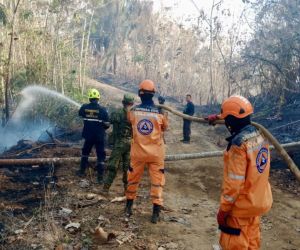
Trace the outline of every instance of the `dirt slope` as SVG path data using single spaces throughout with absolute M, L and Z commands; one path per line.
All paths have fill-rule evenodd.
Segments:
M 124 202 L 110 203 L 111 199 L 123 194 L 120 174 L 113 185 L 109 198 L 95 203 L 95 198 L 89 201 L 85 198 L 88 193 L 100 194 L 100 186 L 94 183 L 94 176 L 86 178 L 92 184 L 85 188 L 80 187 L 82 180 L 73 175 L 78 166 L 74 165 L 59 166 L 55 168 L 54 174 L 57 178 L 57 186 L 45 187 L 45 203 L 40 209 L 36 209 L 32 217 L 28 215 L 11 218 L 11 231 L 22 228 L 24 232 L 17 235 L 9 234 L 6 242 L 0 249 L 52 249 L 58 246 L 63 248 L 56 249 L 182 249 L 208 250 L 212 249 L 212 245 L 217 243 L 219 234 L 215 217 L 218 207 L 222 176 L 222 158 L 217 158 L 171 162 L 166 164 L 166 184 L 164 192 L 165 208 L 162 214 L 162 221 L 156 225 L 150 224 L 151 206 L 149 194 L 150 187 L 148 174 L 146 170 L 139 192 L 139 196 L 134 206 L 134 215 L 128 222 L 123 217 Z M 293 250 L 300 249 L 300 201 L 299 184 L 294 183 L 294 192 L 286 191 L 284 183 L 277 179 L 271 179 L 273 188 L 274 204 L 271 212 L 262 219 L 262 249 L 276 249 Z M 215 143 L 220 141 L 216 133 L 217 129 L 197 124 L 192 124 L 192 142 L 188 145 L 180 143 L 181 135 L 181 120 L 170 114 L 170 130 L 166 133 L 167 149 L 168 154 L 221 150 Z M 92 231 L 99 224 L 107 231 L 114 233 L 118 239 L 105 244 L 99 244 L 94 238 Z M 121 99 L 123 93 L 114 88 L 100 85 L 93 81 L 93 85 L 105 88 L 114 101 Z M 64 227 L 70 222 L 77 222 L 81 224 L 80 230 L 70 233 Z M 72 213 L 66 217 L 59 214 L 61 207 L 72 209 Z M 281 175 L 272 172 L 272 177 L 277 178 Z M 78 155 L 78 148 L 73 153 Z M 27 221 L 31 222 L 25 227 Z

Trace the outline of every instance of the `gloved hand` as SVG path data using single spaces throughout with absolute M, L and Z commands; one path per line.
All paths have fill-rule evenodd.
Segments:
M 165 98 L 162 96 L 158 96 L 158 100 L 159 104 L 164 104 L 165 102 Z
M 226 220 L 230 213 L 231 212 L 226 212 L 221 210 L 220 208 L 217 215 L 217 221 L 219 225 L 226 226 Z
M 216 114 L 212 114 L 207 117 L 204 117 L 206 118 L 204 119 L 208 121 L 210 125 L 214 125 L 214 122 L 219 119 L 218 115 Z

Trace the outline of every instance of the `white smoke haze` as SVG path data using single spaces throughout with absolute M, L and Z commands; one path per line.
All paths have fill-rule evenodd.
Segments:
M 55 127 L 59 120 L 66 120 L 66 126 L 76 119 L 78 110 L 80 106 L 80 104 L 65 96 L 59 93 L 40 86 L 32 85 L 25 88 L 21 91 L 22 98 L 18 106 L 10 119 L 4 128 L 0 128 L 0 153 L 16 144 L 19 140 L 26 140 L 37 141 L 43 132 L 48 131 Z
M 26 140 L 37 141 L 41 135 L 43 131 L 49 130 L 53 125 L 50 121 L 44 120 L 43 120 L 38 124 L 33 121 L 29 121 L 23 122 L 20 120 L 15 120 L 14 122 L 10 122 L 9 126 L 7 126 L 4 128 L 0 128 L 0 152 L 2 152 L 17 144 L 21 139 Z

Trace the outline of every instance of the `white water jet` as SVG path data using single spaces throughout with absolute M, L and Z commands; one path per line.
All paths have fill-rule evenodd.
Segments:
M 67 97 L 62 94 L 52 90 L 50 90 L 44 87 L 36 85 L 31 85 L 21 90 L 21 95 L 23 96 L 23 100 L 21 101 L 13 115 L 12 120 L 17 119 L 19 119 L 28 108 L 32 105 L 34 101 L 43 96 L 48 96 L 54 98 L 56 98 L 64 102 L 66 102 L 73 105 L 78 108 L 80 108 L 80 104 L 76 102 L 68 97 Z
M 55 122 L 51 120 L 43 114 L 38 114 L 36 117 L 39 119 L 32 119 L 30 115 L 28 120 L 28 114 L 34 110 L 35 105 L 44 105 L 48 103 L 44 101 L 49 99 L 49 105 L 59 103 L 63 103 L 63 105 L 69 105 L 73 106 L 77 111 L 80 107 L 80 104 L 65 96 L 55 91 L 48 89 L 44 87 L 35 85 L 32 85 L 25 88 L 21 91 L 22 98 L 18 106 L 10 119 L 4 128 L 0 128 L 0 134 L 1 138 L 0 145 L 0 152 L 11 146 L 15 145 L 18 141 L 22 139 L 31 140 L 35 141 L 39 139 L 40 135 L 45 131 L 55 126 Z M 48 106 L 43 109 L 47 110 Z M 74 112 L 74 116 L 78 114 Z M 60 112 L 56 115 L 60 116 Z

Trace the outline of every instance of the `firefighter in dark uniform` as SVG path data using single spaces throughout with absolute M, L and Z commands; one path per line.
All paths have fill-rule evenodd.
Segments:
M 183 119 L 183 140 L 180 140 L 184 143 L 190 143 L 191 127 L 191 121 L 189 120 Z M 189 115 L 189 116 L 193 116 L 194 114 L 194 104 L 192 103 L 191 96 L 189 93 L 187 96 L 186 94 L 186 101 L 187 103 L 184 109 L 183 113 Z
M 105 108 L 99 105 L 100 95 L 99 91 L 95 89 L 91 89 L 88 93 L 90 103 L 82 105 L 79 111 L 79 116 L 83 118 L 84 122 L 84 128 L 83 126 L 82 136 L 85 140 L 83 145 L 82 152 L 80 167 L 79 171 L 77 171 L 77 175 L 81 177 L 85 175 L 85 171 L 88 164 L 88 158 L 93 146 L 95 146 L 97 155 L 97 179 L 99 184 L 103 184 L 104 167 L 104 163 L 106 155 L 104 150 L 105 144 L 105 130 L 109 128 L 110 124 L 108 114 Z

